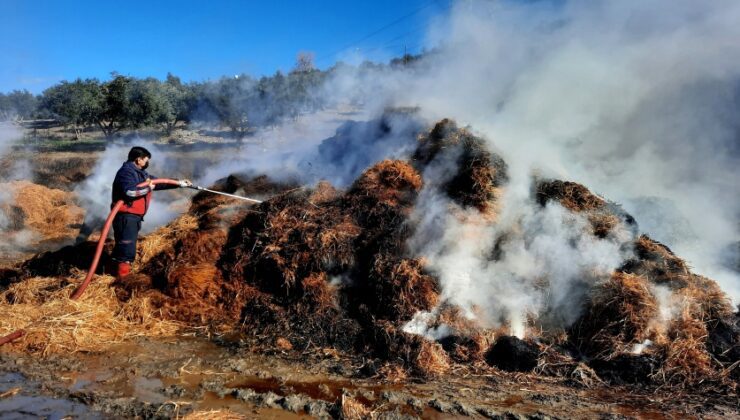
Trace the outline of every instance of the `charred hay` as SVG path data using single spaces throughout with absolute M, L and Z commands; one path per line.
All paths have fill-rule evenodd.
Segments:
M 449 159 L 453 160 L 457 166 L 457 171 L 442 187 L 448 196 L 463 207 L 473 207 L 484 213 L 494 210 L 496 201 L 500 196 L 500 188 L 508 181 L 507 166 L 503 159 L 498 155 L 489 151 L 484 140 L 472 134 L 468 129 L 458 128 L 455 122 L 448 119 L 444 119 L 436 124 L 432 130 L 425 136 L 420 137 L 417 149 L 413 156 L 413 160 L 420 170 L 434 163 Z
M 658 317 L 660 309 L 657 299 L 652 292 L 646 279 L 639 276 L 621 273 L 616 273 L 593 292 L 586 312 L 572 328 L 571 335 L 584 353 L 597 357 L 608 358 L 614 353 L 627 352 L 633 345 L 641 343 L 648 339 L 650 335 L 650 322 Z
M 257 207 L 257 212 L 248 214 L 231 230 L 227 244 L 228 251 L 220 263 L 230 278 L 246 282 L 253 290 L 242 312 L 242 322 L 262 330 L 282 334 L 299 346 L 309 342 L 315 345 L 336 345 L 347 350 L 360 346 L 361 325 L 352 315 L 360 305 L 371 308 L 374 316 L 385 318 L 411 317 L 416 310 L 429 307 L 436 302 L 437 286 L 431 277 L 422 273 L 419 261 L 400 258 L 405 232 L 402 226 L 421 184 L 421 179 L 414 169 L 401 161 L 384 161 L 367 170 L 353 185 L 345 195 L 322 183 L 314 190 L 297 191 L 268 201 Z
M 502 336 L 497 339 L 495 343 L 487 352 L 485 356 L 487 363 L 502 370 L 513 372 L 517 371 L 522 372 L 528 372 L 534 370 L 538 363 L 538 359 L 540 352 L 539 346 L 535 342 L 523 340 L 513 336 Z
M 610 202 L 593 193 L 582 185 L 574 182 L 557 180 L 538 180 L 534 186 L 534 198 L 542 207 L 553 201 L 558 203 L 572 212 L 585 214 L 589 221 L 594 235 L 600 238 L 605 238 L 619 226 L 625 226 L 634 236 L 637 228 L 637 224 L 634 218 L 615 203 Z

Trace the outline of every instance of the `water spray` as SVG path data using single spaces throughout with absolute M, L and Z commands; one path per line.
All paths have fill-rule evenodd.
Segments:
M 201 191 L 205 191 L 211 193 L 217 194 L 234 198 L 247 201 L 258 204 L 263 202 L 262 201 L 246 197 L 240 196 L 219 191 L 213 190 L 200 186 L 193 185 L 188 187 L 194 189 Z

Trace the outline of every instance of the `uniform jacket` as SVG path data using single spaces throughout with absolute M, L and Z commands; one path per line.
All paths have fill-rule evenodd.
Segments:
M 139 168 L 132 162 L 126 161 L 117 172 L 113 183 L 111 208 L 121 199 L 124 203 L 119 212 L 144 216 L 148 210 L 151 199 L 152 189 L 148 187 L 142 188 L 137 188 L 137 185 L 149 179 L 157 179 L 144 170 Z M 154 190 L 160 190 L 177 188 L 177 186 L 165 184 L 154 185 Z

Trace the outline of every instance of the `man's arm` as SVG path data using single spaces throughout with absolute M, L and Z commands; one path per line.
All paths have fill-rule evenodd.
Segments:
M 190 181 L 185 179 L 180 179 L 182 180 L 177 180 L 179 181 L 179 185 L 168 184 L 162 183 L 164 184 L 155 184 L 154 186 L 154 191 L 172 189 L 183 187 L 187 187 L 193 184 Z M 157 179 L 156 177 L 152 176 L 151 175 L 151 179 Z
M 147 186 L 143 188 L 136 188 L 139 182 L 136 176 L 129 172 L 124 172 L 119 174 L 119 178 L 118 181 L 125 195 L 131 199 L 134 199 L 145 196 L 147 194 L 151 191 L 151 186 Z

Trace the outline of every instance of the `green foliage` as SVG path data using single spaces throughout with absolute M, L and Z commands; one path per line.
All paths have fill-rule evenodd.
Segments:
M 55 118 L 64 124 L 74 126 L 77 132 L 82 128 L 98 126 L 108 138 L 123 129 L 160 126 L 169 134 L 178 123 L 196 120 L 228 127 L 239 139 L 255 128 L 277 125 L 286 118 L 295 118 L 301 114 L 321 109 L 325 105 L 319 90 L 332 73 L 349 66 L 341 63 L 326 71 L 315 69 L 311 52 L 298 53 L 295 69 L 285 75 L 278 71 L 272 76 L 255 79 L 248 76 L 224 77 L 215 81 L 185 83 L 170 73 L 163 82 L 154 78 L 141 79 L 112 73 L 110 81 L 102 82 L 96 79 L 78 79 L 72 82 L 64 81 L 45 90 L 38 99 L 26 91 L 16 91 L 6 94 L 0 93 L 0 119 L 25 118 L 43 115 Z M 419 61 L 422 57 L 408 55 L 390 62 L 391 67 L 406 67 Z M 386 65 L 366 62 L 357 69 L 360 74 L 382 70 Z
M 32 117 L 37 108 L 37 98 L 26 90 L 15 90 L 7 94 L 0 93 L 0 121 L 6 121 L 20 119 L 26 119 Z
M 104 105 L 104 98 L 100 82 L 96 79 L 77 80 L 73 82 L 64 81 L 44 91 L 41 97 L 39 106 L 43 110 L 47 111 L 64 123 L 79 126 L 87 126 L 97 122 Z

